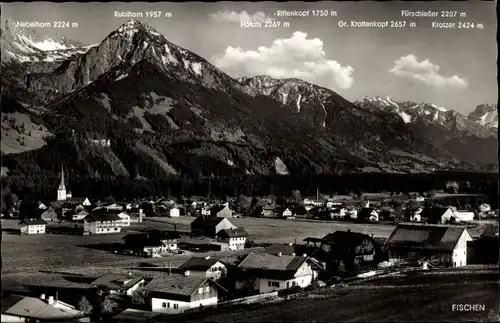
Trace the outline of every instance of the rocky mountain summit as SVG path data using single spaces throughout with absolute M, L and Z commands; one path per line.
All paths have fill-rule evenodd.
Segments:
M 426 123 L 409 122 L 397 112 L 410 109 L 398 104 L 399 111 L 368 107 L 364 104 L 350 102 L 334 91 L 297 79 L 274 79 L 267 76 L 233 79 L 203 58 L 170 42 L 153 28 L 136 20 L 131 20 L 104 37 L 102 42 L 94 46 L 74 45 L 72 54 L 60 59 L 20 59 L 12 54 L 10 60 L 2 63 L 2 105 L 7 113 L 2 120 L 2 153 L 10 174 L 23 173 L 28 165 L 31 172 L 59 171 L 61 163 L 71 166 L 77 176 L 122 176 L 142 179 L 191 173 L 197 176 L 243 174 L 327 174 L 341 171 L 426 172 L 442 168 L 480 168 L 480 163 L 457 151 L 449 142 L 435 140 L 427 136 Z M 2 34 L 2 48 L 22 48 L 23 37 L 4 30 Z M 460 130 L 460 152 L 472 142 Z M 446 122 L 438 130 L 448 134 L 450 128 Z M 50 49 L 38 58 L 53 53 Z M 458 137 L 450 134 L 450 140 Z

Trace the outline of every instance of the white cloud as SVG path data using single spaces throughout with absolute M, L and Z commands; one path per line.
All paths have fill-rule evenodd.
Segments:
M 410 53 L 409 55 L 400 57 L 399 59 L 395 61 L 395 65 L 392 69 L 388 70 L 395 75 L 414 79 L 431 86 L 442 87 L 467 88 L 468 84 L 467 80 L 456 75 L 446 77 L 439 74 L 440 66 L 432 63 L 427 59 L 419 62 L 416 56 Z
M 323 48 L 323 42 L 319 38 L 307 39 L 307 34 L 299 31 L 293 33 L 292 37 L 285 39 L 278 39 L 274 40 L 270 47 L 261 46 L 254 50 L 244 50 L 239 47 L 228 47 L 223 56 L 216 57 L 214 61 L 215 65 L 234 76 L 252 76 L 265 74 L 275 78 L 299 78 L 310 82 L 319 85 L 334 89 L 338 87 L 344 89 L 351 88 L 354 83 L 353 75 L 354 69 L 350 66 L 343 66 L 336 61 L 327 59 L 326 54 Z
M 257 12 L 250 14 L 245 11 L 238 12 L 234 11 L 227 11 L 227 10 L 223 12 L 219 11 L 216 13 L 209 13 L 210 18 L 220 22 L 224 22 L 241 23 L 242 21 L 265 22 L 271 20 L 275 19 L 270 17 L 263 12 Z

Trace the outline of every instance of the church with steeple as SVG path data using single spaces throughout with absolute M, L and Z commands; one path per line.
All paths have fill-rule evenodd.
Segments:
M 64 167 L 62 166 L 60 181 L 60 182 L 57 193 L 57 201 L 65 201 L 72 198 L 72 194 L 71 192 L 66 190 L 65 181 L 64 171 Z

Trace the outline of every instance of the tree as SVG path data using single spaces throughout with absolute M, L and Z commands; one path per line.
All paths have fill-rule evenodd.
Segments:
M 242 194 L 241 194 L 237 196 L 236 205 L 240 212 L 245 212 L 249 210 L 252 203 L 252 198 L 246 196 Z
M 146 297 L 143 290 L 141 289 L 136 289 L 131 296 L 132 303 L 136 305 L 145 305 L 146 303 Z
M 17 195 L 13 193 L 11 193 L 10 198 L 12 205 L 16 205 L 16 204 L 19 200 Z
M 108 297 L 104 297 L 100 303 L 99 306 L 99 308 L 101 316 L 105 316 L 110 314 L 113 313 L 114 310 L 117 305 L 115 301 Z
M 77 308 L 85 314 L 89 314 L 92 313 L 93 309 L 93 308 L 86 296 L 82 296 L 77 306 Z
M 292 192 L 292 196 L 295 200 L 297 202 L 301 202 L 302 200 L 301 194 L 299 190 L 293 190 Z

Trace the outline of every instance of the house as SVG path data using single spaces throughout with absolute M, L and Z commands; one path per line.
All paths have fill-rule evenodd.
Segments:
M 36 204 L 38 204 L 37 206 L 39 210 L 47 210 L 47 206 L 42 202 L 40 201 Z
M 264 253 L 260 253 L 250 252 L 237 267 L 240 274 L 238 275 L 239 281 L 236 282 L 236 289 L 241 289 L 247 286 L 251 289 L 258 291 L 260 293 L 264 293 L 291 288 L 297 286 L 304 288 L 311 285 L 313 277 L 313 272 L 308 262 L 306 257 L 279 254 L 275 255 Z
M 388 251 L 389 257 L 389 261 L 395 262 L 407 260 L 418 260 L 425 259 L 440 265 L 445 266 L 459 267 L 467 265 L 467 242 L 472 241 L 472 238 L 467 229 L 461 226 L 452 226 L 420 224 L 399 224 L 394 230 L 384 245 L 384 249 Z
M 186 310 L 217 305 L 219 292 L 222 288 L 210 278 L 193 276 L 187 271 L 184 275 L 180 274 L 172 274 L 154 278 L 144 289 L 151 298 L 151 311 L 169 314 L 180 314 Z
M 292 215 L 292 211 L 288 208 L 286 208 L 281 214 L 281 216 L 287 218 L 287 217 L 291 217 Z
M 151 257 L 159 256 L 162 252 L 173 251 L 178 250 L 178 236 L 173 235 L 169 236 L 167 234 L 152 232 L 145 233 L 129 234 L 122 238 L 126 249 L 145 254 Z
M 421 213 L 421 217 L 427 219 L 427 223 L 434 224 L 440 224 L 448 222 L 446 221 L 451 221 L 455 219 L 454 216 L 452 209 L 448 207 L 435 207 L 437 206 L 429 208 L 424 208 L 424 209 Z
M 90 201 L 87 197 L 70 197 L 65 200 L 65 202 L 74 205 L 81 205 L 87 207 L 92 205 Z
M 233 217 L 233 213 L 231 209 L 230 209 L 228 205 L 214 205 L 210 210 L 210 216 L 217 217 L 223 217 L 228 218 Z
M 120 212 L 116 214 L 121 220 L 119 221 L 119 225 L 124 226 L 130 226 L 131 218 L 127 213 L 123 212 Z
M 248 234 L 247 232 L 240 228 L 235 229 L 224 229 L 220 231 L 216 235 L 219 241 L 224 242 L 229 244 L 229 250 L 240 250 L 245 249 L 245 245 Z
M 121 225 L 120 223 L 122 220 L 118 215 L 114 214 L 101 213 L 97 212 L 93 212 L 84 218 L 84 232 L 87 232 L 91 234 L 100 234 L 117 233 L 121 232 Z
M 357 219 L 361 221 L 379 222 L 379 217 L 378 213 L 374 208 L 366 207 L 364 208 L 362 208 L 357 214 Z
M 479 212 L 484 213 L 485 213 L 489 211 L 491 211 L 491 206 L 489 204 L 485 203 L 484 203 L 479 206 Z
M 174 217 L 178 217 L 180 216 L 180 212 L 179 208 L 178 208 L 174 206 L 172 207 L 168 210 L 168 212 L 169 216 L 173 218 Z
M 236 229 L 236 226 L 231 223 L 227 218 L 223 217 L 209 217 L 199 216 L 190 224 L 191 228 L 191 233 L 194 235 L 202 235 L 210 237 L 215 238 L 218 232 L 224 229 Z
M 326 207 L 330 209 L 335 208 L 339 208 L 341 207 L 343 203 L 342 202 L 338 202 L 328 201 L 327 200 Z
M 291 209 L 292 213 L 292 215 L 297 216 L 305 216 L 309 213 L 303 205 L 299 205 L 297 206 L 296 206 Z
M 414 210 L 410 210 L 409 220 L 412 222 L 420 222 L 421 220 L 421 216 L 423 209 L 424 208 L 418 208 Z
M 122 211 L 124 208 L 125 207 L 121 205 L 116 203 L 112 203 L 104 206 L 102 207 L 108 211 Z
M 191 276 L 210 278 L 217 280 L 225 276 L 227 272 L 227 268 L 223 263 L 216 259 L 206 256 L 208 257 L 193 257 L 189 258 L 186 262 L 179 266 L 179 270 L 188 271 Z
M 303 198 L 303 204 L 305 205 L 320 206 L 324 206 L 326 204 L 324 200 L 314 199 L 305 198 L 304 200 Z
M 2 307 L 1 322 L 85 322 L 90 322 L 81 311 L 75 309 L 75 307 L 56 299 L 52 296 L 47 297 L 43 294 L 40 298 L 12 295 L 2 299 Z
M 71 215 L 71 220 L 74 221 L 80 221 L 84 219 L 89 213 L 89 212 L 85 210 L 81 210 L 79 211 L 74 213 L 70 213 Z
M 29 234 L 45 234 L 46 230 L 46 226 L 47 222 L 45 220 L 41 219 L 32 219 L 26 218 L 22 220 L 18 223 L 22 226 L 20 230 L 22 235 Z
M 479 236 L 472 241 L 467 243 L 467 262 L 477 264 L 498 264 L 499 256 L 499 231 L 498 226 L 489 224 L 485 225 L 477 228 L 479 232 Z
M 59 220 L 56 212 L 52 207 L 50 207 L 46 209 L 41 213 L 41 219 L 43 219 L 45 221 L 49 221 L 51 222 Z
M 128 275 L 124 275 L 110 274 L 108 273 L 101 276 L 89 284 L 92 286 L 100 289 L 105 291 L 110 294 L 126 295 L 131 296 L 133 292 L 145 285 L 145 280 L 143 277 Z
M 425 200 L 425 198 L 421 196 L 417 196 L 415 199 L 416 202 L 424 202 Z
M 333 207 L 330 212 L 330 215 L 331 219 L 343 219 L 346 217 L 347 213 L 347 209 L 342 207 Z
M 364 263 L 372 263 L 377 261 L 377 247 L 378 245 L 371 236 L 361 233 L 348 231 L 337 231 L 327 234 L 322 240 L 320 248 L 326 252 L 329 256 L 327 260 L 327 265 L 333 265 L 333 269 L 336 269 L 339 265 L 343 265 L 346 270 L 355 270 L 360 265 Z
M 129 214 L 130 218 L 130 222 L 139 223 L 143 221 L 145 215 L 144 214 L 143 210 L 139 208 L 130 208 L 132 209 L 128 209 L 127 212 Z
M 453 217 L 455 218 L 455 222 L 473 221 L 475 216 L 474 211 L 470 210 L 461 210 L 454 207 L 451 208 L 451 209 L 453 213 Z M 451 219 L 445 219 L 447 220 L 445 221 L 452 222 Z
M 274 217 L 275 209 L 275 207 L 270 205 L 266 205 L 262 207 L 261 214 L 264 217 Z
M 321 262 L 314 258 L 309 255 L 317 254 L 318 250 L 317 248 L 311 248 L 306 245 L 290 243 L 291 244 L 273 244 L 269 246 L 265 249 L 265 253 L 274 255 L 278 256 L 283 255 L 289 255 L 293 256 L 300 255 L 307 257 L 307 261 L 311 267 L 313 273 L 312 278 L 314 280 L 318 279 L 320 273 L 325 267 Z
M 211 206 L 203 206 L 201 209 L 201 215 L 206 216 L 210 216 L 210 212 Z

